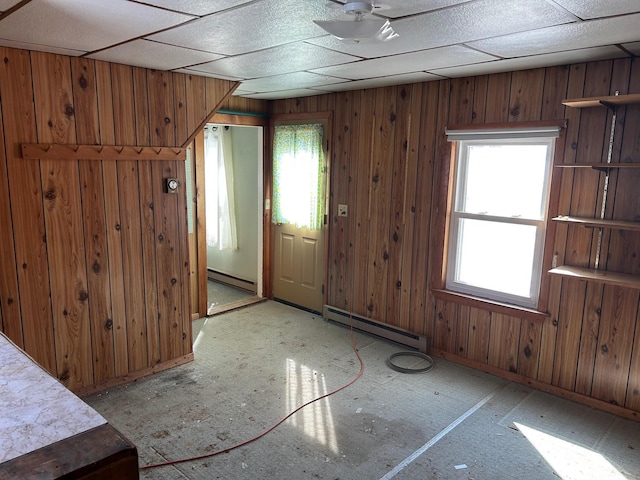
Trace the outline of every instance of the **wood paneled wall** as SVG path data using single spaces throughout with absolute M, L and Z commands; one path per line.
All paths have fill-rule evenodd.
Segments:
M 136 160 L 29 160 L 21 157 L 21 143 L 42 143 L 181 147 L 235 86 L 232 82 L 151 70 L 71 57 L 0 47 L 0 248 L 0 316 L 3 332 L 70 389 L 82 392 L 93 386 L 188 360 L 192 354 L 188 251 L 186 227 L 186 196 L 163 193 L 164 178 L 175 177 L 185 184 L 185 161 Z M 251 106 L 239 100 L 236 109 Z M 223 108 L 230 108 L 233 100 L 226 100 Z
M 334 110 L 334 122 L 330 209 L 331 215 L 328 304 L 426 336 L 433 352 L 447 358 L 635 418 L 640 411 L 640 328 L 638 318 L 638 291 L 569 279 L 551 278 L 548 318 L 541 322 L 434 298 L 431 289 L 438 281 L 443 245 L 442 217 L 446 212 L 448 150 L 444 133 L 446 125 L 569 119 L 563 161 L 595 163 L 606 153 L 611 113 L 604 109 L 577 110 L 563 107 L 562 99 L 640 91 L 640 60 L 625 59 L 546 68 L 277 101 L 272 104 L 273 113 L 299 113 Z M 554 181 L 560 182 L 559 213 L 598 217 L 603 176 L 588 169 L 554 169 Z M 594 265 L 595 231 L 573 226 L 558 226 L 553 247 L 559 264 Z M 637 233 L 613 231 L 605 234 L 603 256 L 609 269 L 640 274 L 640 237 Z M 639 176 L 626 173 L 612 176 L 607 211 L 618 219 L 640 220 Z M 640 106 L 630 106 L 620 112 L 613 161 L 640 161 Z M 337 203 L 349 204 L 349 218 L 337 217 Z

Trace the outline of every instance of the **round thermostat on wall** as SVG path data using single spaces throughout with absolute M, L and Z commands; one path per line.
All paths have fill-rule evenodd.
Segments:
M 176 193 L 177 190 L 179 186 L 179 181 L 175 178 L 167 178 L 166 181 L 166 189 L 167 193 Z

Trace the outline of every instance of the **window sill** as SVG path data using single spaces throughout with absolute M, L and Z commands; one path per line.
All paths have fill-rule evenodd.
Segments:
M 551 314 L 537 310 L 524 307 L 520 307 L 495 301 L 485 299 L 447 290 L 437 289 L 432 289 L 433 295 L 438 299 L 456 303 L 480 309 L 503 314 L 532 321 L 541 322 L 545 321 Z

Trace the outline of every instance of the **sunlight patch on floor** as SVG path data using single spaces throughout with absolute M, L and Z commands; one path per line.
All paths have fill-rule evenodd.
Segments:
M 554 470 L 557 475 L 564 480 L 600 480 L 604 479 L 613 480 L 626 480 L 625 476 L 621 473 L 605 458 L 600 454 L 586 448 L 518 423 L 514 421 L 515 425 L 545 460 Z
M 307 406 L 290 418 L 288 422 L 302 431 L 308 436 L 331 449 L 334 453 L 338 453 L 338 448 L 334 422 L 329 398 L 325 398 Z M 298 365 L 295 360 L 287 359 L 286 364 L 286 376 L 287 380 L 286 405 L 287 411 L 291 411 L 303 404 L 328 393 L 325 376 L 318 372 L 304 365 Z
M 205 326 L 207 322 L 206 319 L 203 325 L 198 333 L 196 338 L 193 343 L 193 348 L 192 346 L 194 353 L 198 349 L 199 345 L 203 338 L 204 334 L 204 326 Z

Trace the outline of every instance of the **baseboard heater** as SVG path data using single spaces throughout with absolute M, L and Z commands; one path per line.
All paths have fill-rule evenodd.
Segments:
M 354 329 L 368 333 L 402 345 L 410 347 L 426 354 L 427 352 L 427 346 L 426 337 L 364 317 L 353 314 L 351 316 L 351 321 L 349 312 L 327 305 L 323 305 L 323 319 L 341 324 L 349 327 L 351 323 Z
M 211 269 L 207 269 L 207 277 L 212 280 L 222 283 L 245 290 L 249 292 L 256 293 L 256 283 L 236 277 L 216 271 Z

